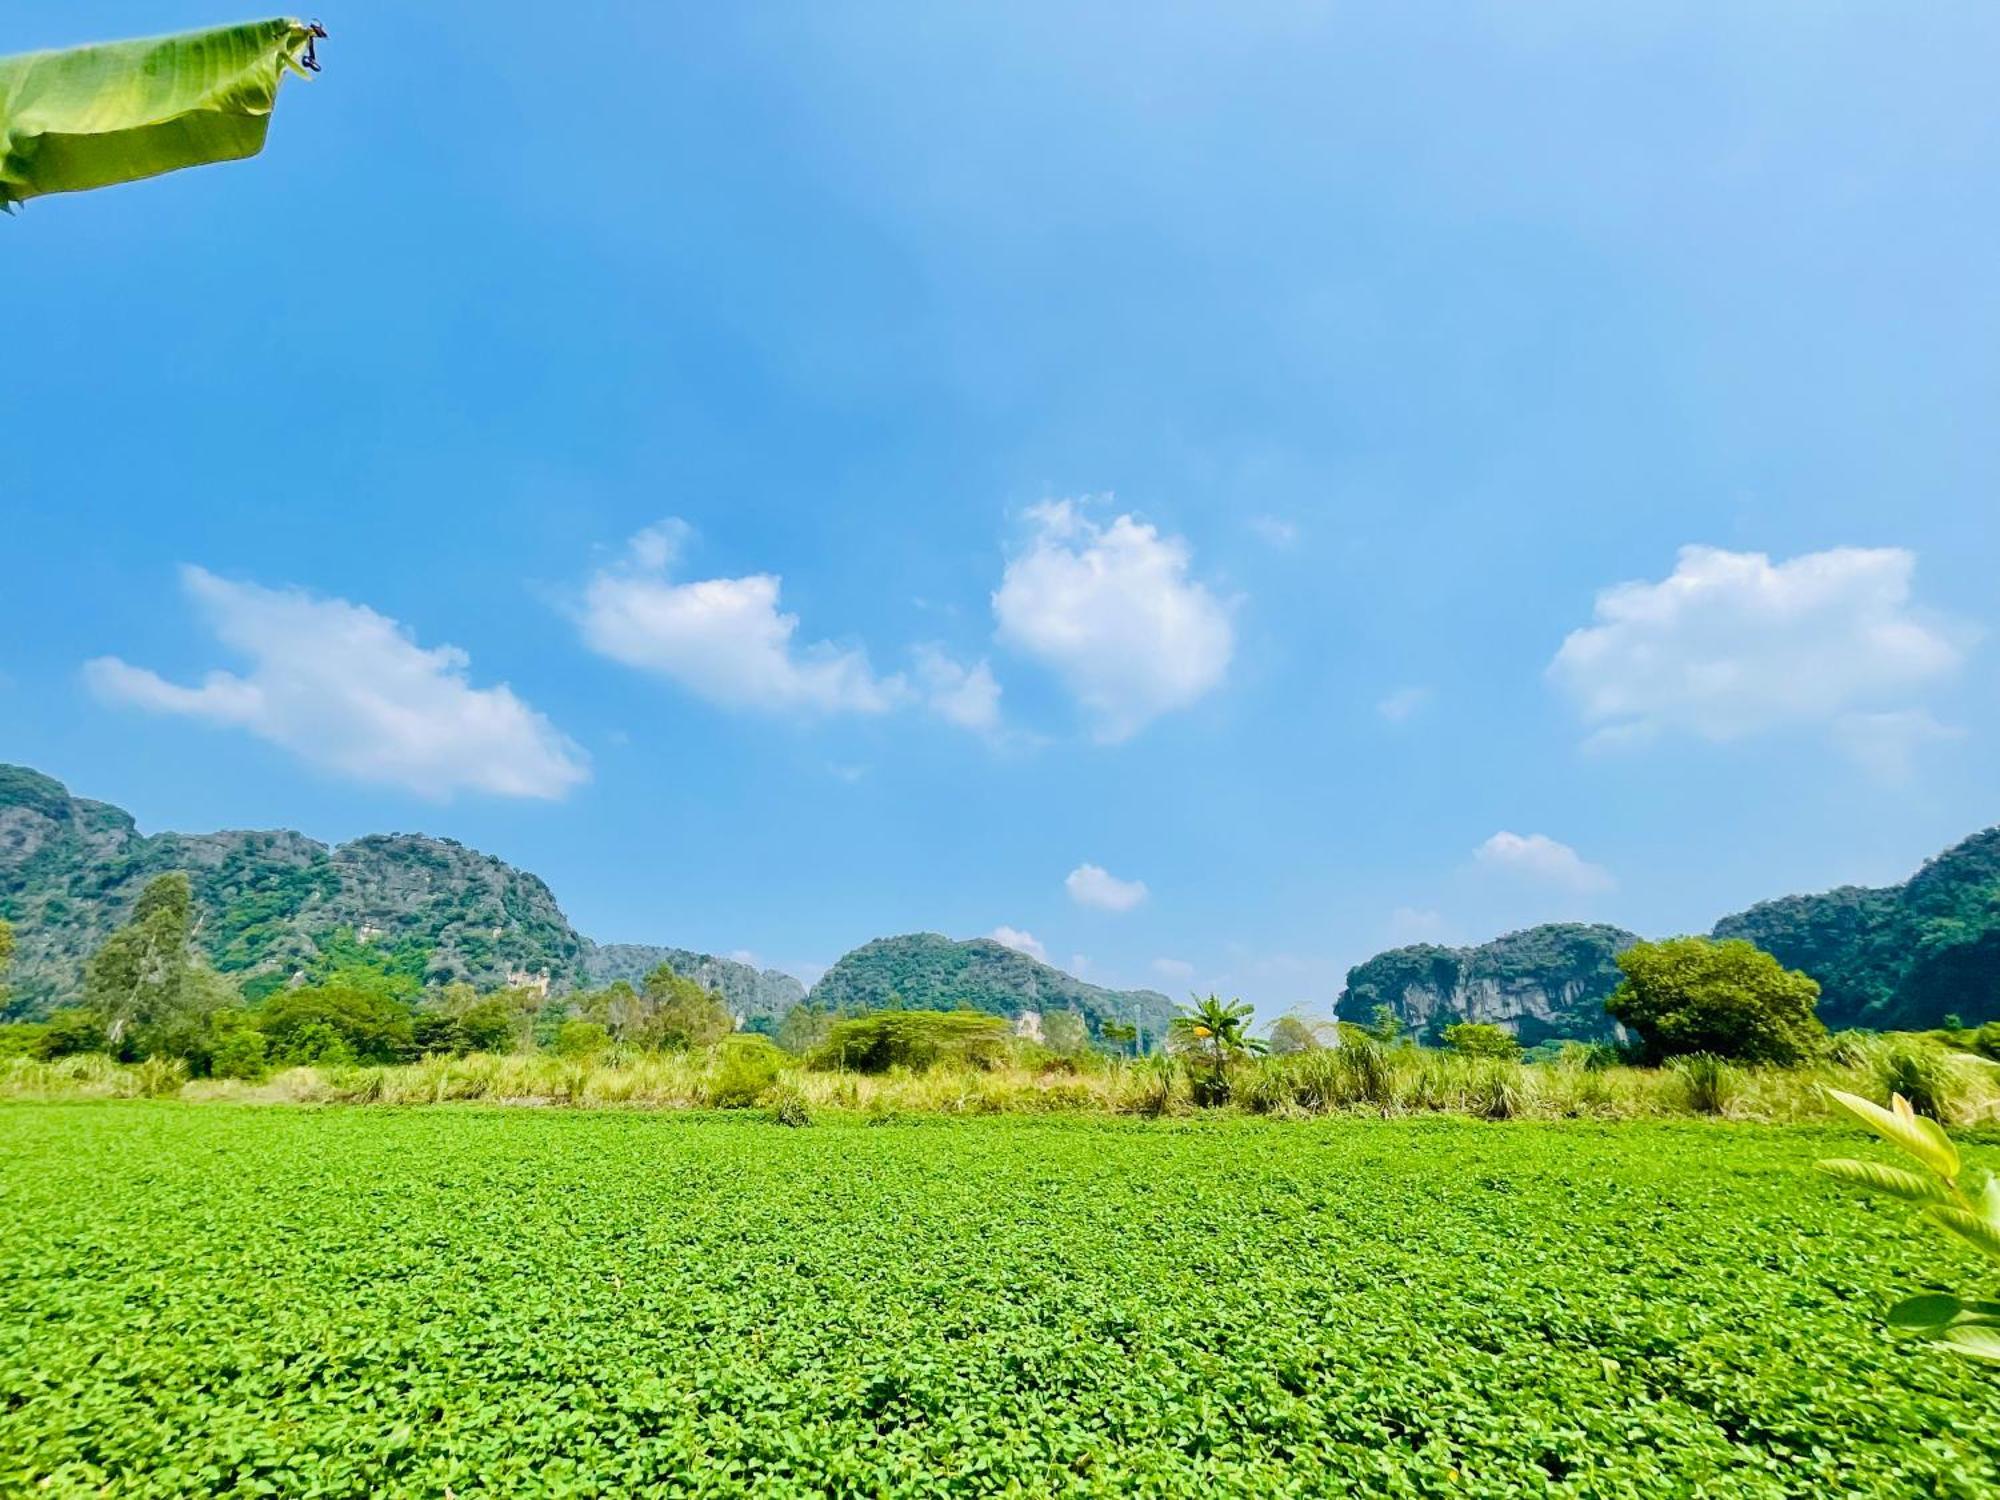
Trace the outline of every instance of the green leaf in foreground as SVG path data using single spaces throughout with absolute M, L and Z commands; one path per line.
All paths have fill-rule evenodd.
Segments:
M 0 57 L 0 209 L 43 194 L 85 190 L 140 179 L 195 165 L 251 157 L 261 150 L 285 69 L 303 73 L 316 67 L 312 49 L 320 28 L 298 20 L 274 19 L 162 37 Z

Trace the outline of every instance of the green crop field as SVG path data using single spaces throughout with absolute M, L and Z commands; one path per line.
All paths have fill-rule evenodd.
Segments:
M 1856 1132 L 1710 1124 L 958 1120 L 784 1129 L 756 1118 L 438 1108 L 320 1110 L 101 1103 L 0 1106 L 0 1493 L 155 1495 L 801 1494 L 1991 1495 L 2000 1489 L 2000 1375 L 1885 1333 L 1882 1310 L 1900 1292 L 1975 1282 L 1978 1263 L 1808 1171 L 1816 1154 L 1874 1154 Z

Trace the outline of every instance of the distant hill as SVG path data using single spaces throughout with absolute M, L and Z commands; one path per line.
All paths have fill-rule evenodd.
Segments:
M 24 767 L 0 765 L 0 913 L 16 927 L 17 951 L 7 977 L 9 1017 L 34 1016 L 79 997 L 83 961 L 122 920 L 146 881 L 167 871 L 184 870 L 191 878 L 198 915 L 197 941 L 216 968 L 240 980 L 252 995 L 287 982 L 337 929 L 386 945 L 409 941 L 429 949 L 428 981 L 466 980 L 483 987 L 545 972 L 556 992 L 661 961 L 721 991 L 732 1004 L 769 1005 L 803 993 L 795 980 L 680 949 L 597 948 L 573 928 L 540 878 L 450 840 L 411 834 L 369 836 L 331 847 L 289 830 L 142 835 L 130 814 L 110 804 L 72 796 L 59 781 Z
M 591 947 L 584 959 L 588 983 L 595 988 L 622 979 L 637 986 L 660 963 L 720 994 L 732 1011 L 747 1021 L 761 1017 L 780 1018 L 793 1006 L 806 1000 L 806 989 L 796 977 L 775 969 L 758 970 L 751 965 L 677 948 L 630 944 L 610 944 Z
M 2000 1018 L 2000 827 L 1970 837 L 1931 860 L 1903 885 L 1876 888 L 1844 887 L 1818 895 L 1792 896 L 1761 903 L 1717 923 L 1715 936 L 1748 938 L 1789 965 L 1811 974 L 1821 985 L 1820 1016 L 1831 1026 L 1865 1026 L 1878 1029 L 1933 1027 L 1952 1013 L 1973 1024 Z
M 1971 836 L 1928 862 L 1908 882 L 1885 888 L 1842 887 L 1825 893 L 1777 898 L 1721 919 L 1712 931 L 1716 938 L 1746 938 L 1821 983 L 1820 1017 L 1832 1028 L 1928 1029 L 1954 1013 L 1970 1025 L 2000 1018 L 2000 827 Z M 1552 1037 L 1588 1038 L 1611 1034 L 1602 1006 L 1620 979 L 1612 959 L 1637 937 L 1613 927 L 1554 924 L 1524 930 L 1474 948 L 1406 947 L 1380 954 L 1351 970 L 1337 1012 L 1347 1020 L 1365 1019 L 1376 1004 L 1389 1004 L 1409 1027 L 1433 1034 L 1451 1020 L 1491 1020 L 1507 1025 L 1528 1043 Z
M 1105 1021 L 1141 1024 L 1147 1037 L 1157 1044 L 1174 1012 L 1174 1002 L 1152 990 L 1112 990 L 1088 984 L 991 939 L 954 940 L 937 934 L 923 933 L 874 940 L 844 955 L 812 988 L 809 999 L 817 1006 L 843 1011 L 884 1008 L 929 1009 L 973 1008 L 1011 1017 L 1073 1008 L 1084 1016 L 1094 1035 Z
M 1346 1020 L 1366 1020 L 1377 1005 L 1386 1004 L 1416 1033 L 1434 1039 L 1448 1023 L 1471 1020 L 1505 1025 L 1527 1046 L 1551 1039 L 1604 1040 L 1616 1034 L 1603 1003 L 1620 980 L 1615 956 L 1638 940 L 1636 934 L 1606 925 L 1550 924 L 1507 935 L 1486 944 L 1464 948 L 1418 945 L 1388 951 L 1351 970 L 1337 1012 Z

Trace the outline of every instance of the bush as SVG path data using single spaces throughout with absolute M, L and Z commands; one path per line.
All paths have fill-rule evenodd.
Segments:
M 217 1078 L 255 1080 L 262 1077 L 266 1070 L 267 1040 L 261 1032 L 247 1028 L 233 1031 L 223 1036 L 215 1043 L 210 1056 L 210 1072 Z
M 611 1040 L 608 1030 L 597 1022 L 579 1018 L 572 1018 L 561 1023 L 556 1032 L 553 1048 L 557 1056 L 574 1061 L 587 1060 L 597 1057 L 609 1048 Z
M 834 1023 L 824 1044 L 813 1054 L 812 1066 L 822 1069 L 838 1068 L 867 1073 L 882 1073 L 899 1066 L 921 1071 L 945 1062 L 960 1062 L 978 1067 L 995 1068 L 1006 1060 L 1012 1034 L 1003 1018 L 983 1012 L 966 1010 L 951 1012 L 912 1010 L 871 1012 Z
M 708 1103 L 717 1108 L 747 1108 L 756 1104 L 778 1080 L 782 1053 L 773 1042 L 761 1036 L 737 1036 L 725 1041 L 718 1049 L 718 1071 L 708 1090 Z
M 1638 942 L 1615 960 L 1625 977 L 1606 1004 L 1607 1012 L 1639 1035 L 1647 1063 L 1698 1054 L 1758 1063 L 1794 1064 L 1818 1053 L 1826 1043 L 1826 1032 L 1814 1012 L 1820 988 L 1808 975 L 1783 968 L 1775 958 L 1742 939 L 1718 942 L 1703 938 L 1679 938 L 1661 942 Z
M 1878 1093 L 1903 1096 L 1917 1113 L 1946 1124 L 1955 1122 L 1967 1084 L 1946 1050 L 1924 1040 L 1898 1040 L 1885 1047 L 1875 1060 L 1874 1067 Z
M 133 1076 L 136 1089 L 142 1097 L 152 1098 L 176 1095 L 187 1081 L 189 1074 L 187 1064 L 180 1058 L 147 1057 L 133 1068 Z
M 1712 1054 L 1700 1053 L 1677 1058 L 1670 1065 L 1678 1077 L 1686 1107 L 1698 1114 L 1724 1115 L 1744 1093 L 1744 1079 L 1741 1071 L 1723 1059 Z
M 1522 1051 L 1520 1043 L 1512 1033 L 1497 1025 L 1477 1022 L 1461 1022 L 1448 1025 L 1443 1029 L 1442 1039 L 1447 1049 L 1465 1056 L 1517 1061 Z
M 40 1056 L 46 1060 L 75 1055 L 108 1054 L 111 1048 L 101 1019 L 92 1012 L 77 1007 L 53 1011 L 44 1022 Z
M 781 1085 L 773 1088 L 766 1098 L 771 1121 L 778 1125 L 793 1128 L 802 1128 L 812 1125 L 812 1118 L 804 1096 L 797 1088 L 789 1085 Z M 868 1123 L 880 1123 L 875 1118 Z

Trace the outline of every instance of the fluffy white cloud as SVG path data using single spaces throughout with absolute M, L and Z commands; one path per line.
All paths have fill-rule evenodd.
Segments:
M 454 646 L 420 647 L 397 622 L 348 601 L 230 581 L 191 565 L 182 570 L 182 585 L 222 642 L 252 663 L 246 674 L 212 671 L 196 686 L 183 686 L 113 656 L 94 659 L 83 668 L 90 687 L 106 701 L 247 730 L 327 770 L 440 798 L 461 790 L 556 799 L 589 776 L 583 752 L 504 685 L 476 689 L 467 681 L 468 655 Z
M 914 648 L 916 678 L 931 711 L 952 724 L 987 734 L 999 728 L 1001 689 L 985 660 L 967 668 L 935 645 L 925 644 Z
M 1080 905 L 1115 912 L 1131 911 L 1146 899 L 1148 890 L 1144 882 L 1123 880 L 1097 865 L 1085 863 L 1070 872 L 1065 879 L 1065 885 L 1072 899 Z
M 1428 703 L 1432 695 L 1430 688 L 1420 686 L 1407 686 L 1396 689 L 1377 703 L 1376 708 L 1381 717 L 1391 723 L 1400 724 L 1410 719 Z
M 1787 724 L 1827 724 L 1843 713 L 1906 706 L 1911 695 L 1957 669 L 1971 633 L 1912 608 L 1910 599 L 1915 557 L 1904 549 L 1836 548 L 1773 564 L 1766 555 L 1689 545 L 1680 551 L 1675 571 L 1661 582 L 1627 582 L 1599 593 L 1593 624 L 1569 634 L 1548 669 L 1550 677 L 1576 700 L 1598 746 L 1648 739 L 1664 731 L 1685 731 L 1712 741 L 1724 741 Z
M 579 622 L 586 645 L 603 656 L 674 681 L 708 700 L 730 707 L 775 711 L 880 713 L 898 704 L 910 691 L 901 677 L 878 678 L 861 649 L 821 642 L 801 647 L 794 642 L 799 618 L 779 611 L 780 578 L 769 573 L 675 584 L 667 575 L 688 533 L 684 523 L 669 521 L 636 534 L 621 561 L 598 571 L 587 584 Z
M 1233 652 L 1233 631 L 1228 608 L 1189 574 L 1191 550 L 1182 538 L 1168 536 L 1126 514 L 1103 527 L 1082 515 L 1073 501 L 1038 505 L 1028 513 L 1036 529 L 1028 548 L 1010 562 L 992 600 L 1001 640 L 1048 664 L 1082 706 L 1101 742 L 1126 740 L 1162 713 L 1188 706 L 1220 683 Z
M 1041 961 L 1047 962 L 1046 946 L 1030 933 L 1004 924 L 995 928 L 989 935 L 991 939 L 1009 948 Z
M 781 579 L 771 573 L 679 583 L 668 576 L 692 531 L 682 521 L 669 520 L 635 534 L 621 559 L 595 573 L 586 586 L 578 621 L 586 644 L 603 656 L 666 678 L 723 706 L 778 712 L 873 714 L 920 702 L 949 723 L 990 735 L 1000 730 L 1000 687 L 986 661 L 965 666 L 933 643 L 913 648 L 915 683 L 900 673 L 877 675 L 861 647 L 797 643 L 798 616 L 779 611 Z
M 1525 836 L 1502 830 L 1488 839 L 1474 851 L 1474 862 L 1482 867 L 1514 874 L 1581 893 L 1609 890 L 1615 883 L 1607 869 L 1583 860 L 1572 847 L 1538 833 Z
M 1175 983 L 1184 983 L 1192 979 L 1195 972 L 1194 965 L 1184 960 L 1168 957 L 1161 957 L 1153 960 L 1151 964 L 1152 971 L 1163 979 Z

